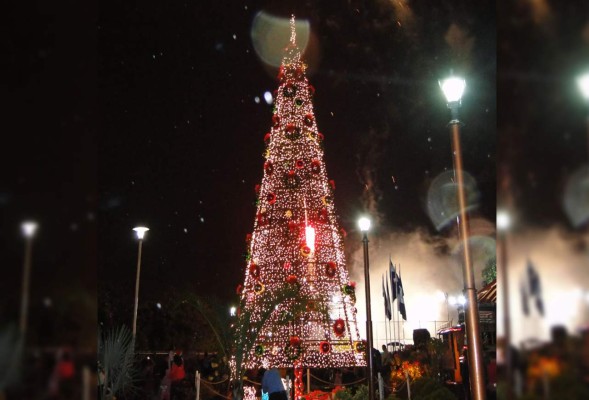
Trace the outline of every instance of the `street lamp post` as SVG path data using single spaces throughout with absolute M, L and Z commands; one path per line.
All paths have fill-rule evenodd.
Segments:
M 504 210 L 497 211 L 496 221 L 498 233 L 498 255 L 499 260 L 498 267 L 501 280 L 501 286 L 503 294 L 503 305 L 502 309 L 504 328 L 504 344 L 503 351 L 506 376 L 506 398 L 510 400 L 514 398 L 513 383 L 513 377 L 511 343 L 511 330 L 509 314 L 509 294 L 507 272 L 507 232 L 511 224 L 510 215 Z
M 359 225 L 360 229 L 363 233 L 364 268 L 365 278 L 366 313 L 367 350 L 368 375 L 367 377 L 368 381 L 369 397 L 370 400 L 374 400 L 375 394 L 373 375 L 373 356 L 372 352 L 373 344 L 373 338 L 371 314 L 370 289 L 369 263 L 367 231 L 370 229 L 370 220 L 363 216 L 359 221 Z
M 580 90 L 583 96 L 589 105 L 589 73 L 587 73 L 578 78 L 577 82 Z M 587 142 L 588 158 L 589 156 L 589 115 L 587 118 Z
M 28 308 L 29 294 L 29 288 L 32 253 L 32 242 L 38 226 L 34 221 L 26 221 L 21 224 L 21 228 L 26 241 L 25 246 L 25 251 L 23 273 L 21 300 L 21 308 L 19 328 L 22 339 L 24 343 L 27 327 Z
M 149 228 L 143 227 L 136 227 L 132 229 L 136 232 L 138 240 L 138 253 L 136 273 L 136 281 L 134 303 L 133 322 L 132 326 L 132 330 L 133 342 L 135 342 L 136 334 L 136 324 L 137 320 L 138 300 L 139 289 L 140 275 L 141 259 L 142 251 L 142 244 L 145 233 L 149 230 Z
M 461 99 L 465 86 L 465 82 L 462 78 L 452 77 L 439 83 L 446 98 L 448 107 L 451 111 L 451 119 L 449 123 L 451 129 L 452 143 L 452 149 L 454 157 L 455 172 L 457 181 L 457 194 L 460 212 L 459 227 L 463 250 L 464 264 L 463 272 L 467 302 L 465 319 L 468 338 L 468 351 L 469 371 L 473 400 L 485 400 L 484 368 L 482 356 L 482 348 L 479 325 L 478 302 L 477 298 L 471 254 L 468 242 L 469 238 L 469 229 L 466 208 L 466 199 L 464 188 L 463 172 L 460 139 L 460 127 L 461 123 L 458 117 L 458 111 L 461 104 Z

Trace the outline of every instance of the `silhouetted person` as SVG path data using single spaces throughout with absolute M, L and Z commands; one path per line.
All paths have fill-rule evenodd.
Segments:
M 60 349 L 57 354 L 57 360 L 50 378 L 49 387 L 49 394 L 51 399 L 69 399 L 74 397 L 74 389 L 75 365 L 71 354 L 69 350 Z
M 269 400 L 287 400 L 287 394 L 281 379 L 279 372 L 276 368 L 272 368 L 264 372 L 262 379 L 262 391 L 269 394 Z

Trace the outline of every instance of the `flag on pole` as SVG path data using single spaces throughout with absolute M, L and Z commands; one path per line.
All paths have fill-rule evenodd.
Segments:
M 402 316 L 405 321 L 407 320 L 405 304 L 404 299 L 404 292 L 401 278 L 396 274 L 395 274 L 398 284 L 397 291 L 397 295 L 399 300 L 398 303 L 398 309 Z
M 522 309 L 525 316 L 529 315 L 529 298 L 525 283 L 523 281 L 520 285 L 520 290 L 522 302 Z
M 386 292 L 387 302 L 389 309 L 389 315 L 388 317 L 389 321 L 391 320 L 392 316 L 392 308 L 390 295 L 389 286 L 389 281 L 388 276 L 387 274 L 385 279 L 386 283 L 385 285 L 386 289 Z
M 544 308 L 541 290 L 541 286 L 539 274 L 534 267 L 531 261 L 528 258 L 527 271 L 529 293 L 530 297 L 534 298 L 537 310 L 543 317 L 544 313 Z
M 385 287 L 385 281 L 384 276 L 385 275 L 381 276 L 382 280 L 382 292 L 384 300 L 385 317 L 391 320 L 391 317 L 392 319 L 390 304 Z
M 392 290 L 392 299 L 391 304 L 393 304 L 397 297 L 397 277 L 396 270 L 391 260 L 389 258 L 389 267 L 390 283 Z

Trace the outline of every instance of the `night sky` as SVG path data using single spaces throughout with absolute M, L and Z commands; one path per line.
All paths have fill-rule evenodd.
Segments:
M 491 215 L 494 209 L 495 175 L 495 52 L 493 8 L 480 3 L 475 8 L 467 2 L 444 8 L 414 5 L 413 16 L 396 17 L 392 5 L 360 3 L 341 4 L 269 7 L 237 2 L 213 6 L 182 3 L 132 6 L 103 16 L 99 24 L 99 64 L 101 135 L 99 142 L 99 285 L 116 279 L 126 281 L 132 294 L 136 248 L 131 229 L 136 223 L 149 226 L 142 262 L 142 288 L 145 298 L 157 297 L 164 285 L 190 286 L 198 293 L 231 298 L 236 285 L 243 280 L 245 235 L 253 229 L 255 186 L 262 178 L 263 137 L 270 127 L 271 107 L 262 100 L 258 105 L 253 99 L 277 88 L 276 69 L 263 63 L 254 50 L 250 34 L 253 19 L 260 11 L 287 19 L 293 11 L 299 19 L 309 19 L 312 32 L 309 81 L 318 89 L 314 101 L 319 129 L 325 134 L 326 162 L 330 177 L 336 181 L 336 202 L 343 227 L 354 236 L 357 217 L 366 209 L 381 214 L 377 228 L 408 230 L 432 226 L 423 208 L 428 181 L 452 165 L 446 122 L 450 119 L 436 80 L 449 74 L 451 67 L 469 76 L 469 94 L 465 97 L 464 162 L 479 182 L 483 199 L 481 212 Z M 463 41 L 473 40 L 478 46 L 459 43 L 448 44 L 444 38 L 453 22 L 463 33 Z
M 563 221 L 558 194 L 565 175 L 586 160 L 583 120 L 586 110 L 578 100 L 571 75 L 579 71 L 587 59 L 587 43 L 580 33 L 587 20 L 584 3 L 551 6 L 552 26 L 547 30 L 528 6 L 502 4 L 496 12 L 495 2 L 360 1 L 248 2 L 226 0 L 213 2 L 102 2 L 100 10 L 73 5 L 58 10 L 41 3 L 25 22 L 9 16 L 26 12 L 12 5 L 2 20 L 12 34 L 5 38 L 7 71 L 2 78 L 4 137 L 11 138 L 2 146 L 0 200 L 5 278 L 1 282 L 3 319 L 16 319 L 24 248 L 18 225 L 23 218 L 34 217 L 42 225 L 34 245 L 32 304 L 39 306 L 44 298 L 79 288 L 96 303 L 96 290 L 119 287 L 132 303 L 137 249 L 132 227 L 142 223 L 150 227 L 144 245 L 141 281 L 142 299 L 155 300 L 168 288 L 188 288 L 200 295 L 214 295 L 230 302 L 236 285 L 243 280 L 245 235 L 254 228 L 254 187 L 262 178 L 263 137 L 270 127 L 271 107 L 264 102 L 263 93 L 277 89 L 276 68 L 266 65 L 255 53 L 251 38 L 252 23 L 259 12 L 288 19 L 291 13 L 310 23 L 312 38 L 307 53 L 318 128 L 325 136 L 325 156 L 329 176 L 336 181 L 335 205 L 350 240 L 357 235 L 356 217 L 369 210 L 376 218 L 375 232 L 427 230 L 433 235 L 449 233 L 436 231 L 425 210 L 427 187 L 438 174 L 453 169 L 448 128 L 449 113 L 437 82 L 453 71 L 466 77 L 467 87 L 461 110 L 464 166 L 477 182 L 481 201 L 474 215 L 495 220 L 498 161 L 506 161 L 518 201 L 530 222 Z M 542 96 L 564 87 L 557 96 Z

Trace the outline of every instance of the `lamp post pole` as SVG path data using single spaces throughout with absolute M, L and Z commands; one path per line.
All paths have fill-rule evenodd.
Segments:
M 577 82 L 580 90 L 587 104 L 589 104 L 589 73 L 587 73 L 578 78 Z M 589 156 L 589 114 L 586 119 L 587 131 L 587 142 L 588 158 Z
M 139 290 L 140 274 L 141 262 L 142 248 L 142 244 L 145 233 L 149 229 L 145 227 L 137 227 L 133 229 L 136 232 L 138 240 L 138 252 L 136 274 L 136 280 L 134 302 L 133 320 L 132 329 L 132 333 L 133 341 L 135 344 L 136 334 L 136 324 L 137 320 L 138 300 Z
M 497 213 L 498 247 L 498 273 L 500 274 L 501 282 L 503 307 L 502 308 L 504 328 L 504 346 L 503 350 L 506 375 L 506 396 L 507 400 L 512 400 L 514 397 L 513 382 L 513 370 L 511 344 L 511 328 L 509 314 L 509 290 L 507 272 L 507 233 L 510 223 L 510 218 L 506 211 L 500 211 Z
M 466 296 L 467 300 L 465 317 L 468 340 L 468 355 L 471 390 L 474 400 L 484 400 L 486 396 L 484 377 L 484 368 L 482 356 L 482 348 L 479 325 L 478 301 L 476 291 L 472 261 L 469 245 L 469 232 L 468 219 L 466 211 L 466 198 L 464 190 L 462 156 L 460 140 L 460 127 L 461 123 L 458 118 L 458 111 L 465 84 L 464 80 L 459 78 L 449 78 L 440 84 L 447 99 L 452 118 L 449 123 L 451 133 L 452 151 L 454 157 L 460 220 L 459 224 L 460 238 L 462 243 L 464 260 L 463 271 Z
M 21 307 L 19 329 L 23 343 L 24 343 L 27 329 L 28 312 L 29 292 L 30 276 L 32 253 L 32 243 L 34 235 L 38 226 L 35 222 L 29 221 L 21 223 L 21 227 L 26 240 L 25 245 L 25 251 L 23 272 L 23 276 L 21 298 Z
M 370 221 L 366 218 L 361 218 L 359 222 L 360 228 L 363 233 L 363 244 L 364 262 L 365 284 L 366 310 L 366 314 L 367 350 L 366 348 L 367 353 L 368 373 L 367 377 L 368 381 L 369 399 L 374 400 L 375 396 L 375 392 L 373 376 L 373 356 L 372 352 L 373 344 L 373 336 L 371 314 L 370 287 L 369 262 L 368 245 L 367 231 L 370 229 Z
M 446 305 L 447 313 L 447 322 L 450 323 L 450 318 L 449 305 L 448 298 L 449 296 L 447 292 L 444 292 L 445 301 Z

